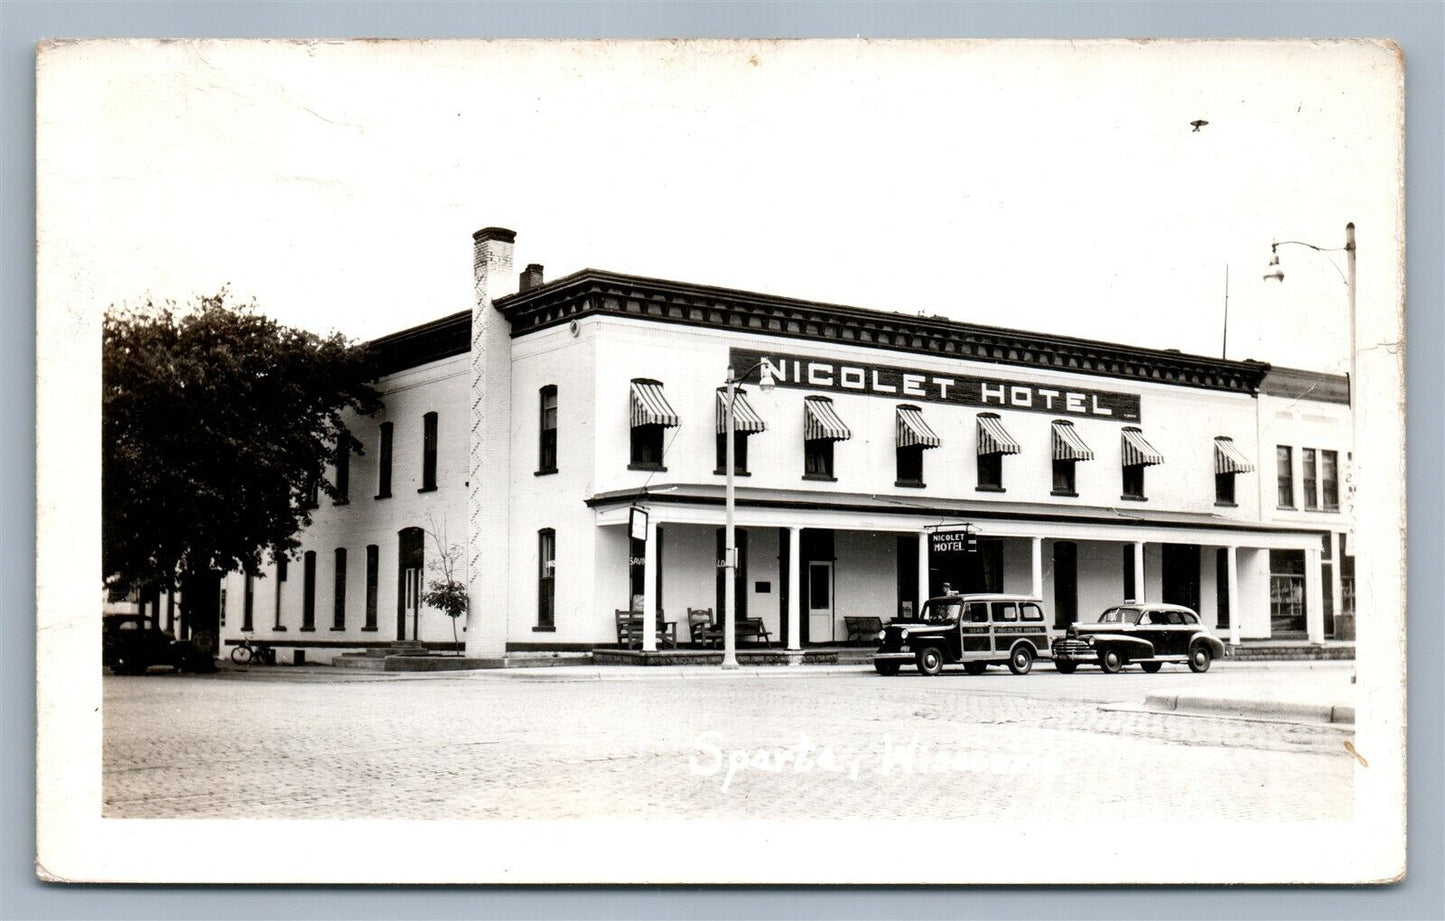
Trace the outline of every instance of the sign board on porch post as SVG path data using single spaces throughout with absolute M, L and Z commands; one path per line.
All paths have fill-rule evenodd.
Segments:
M 635 506 L 630 508 L 629 525 L 629 534 L 631 539 L 645 542 L 647 537 L 648 511 Z

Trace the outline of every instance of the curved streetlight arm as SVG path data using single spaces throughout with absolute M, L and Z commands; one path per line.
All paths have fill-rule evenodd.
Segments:
M 1338 252 L 1353 253 L 1354 249 L 1352 241 L 1343 247 L 1328 248 L 1315 245 L 1304 241 L 1289 240 L 1271 242 L 1271 252 L 1277 256 L 1277 248 L 1281 245 L 1295 245 L 1302 246 L 1322 254 L 1326 254 Z M 1327 262 L 1336 270 L 1344 284 L 1349 284 L 1346 274 L 1332 258 L 1327 258 Z M 1282 280 L 1282 269 L 1278 278 Z M 1266 278 L 1275 277 L 1267 275 Z M 1274 264 L 1277 266 L 1277 258 Z

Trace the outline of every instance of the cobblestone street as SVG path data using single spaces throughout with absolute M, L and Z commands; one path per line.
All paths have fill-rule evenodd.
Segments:
M 275 668 L 201 676 L 106 677 L 103 809 L 107 817 L 372 818 L 687 817 L 743 818 L 952 817 L 985 820 L 1053 819 L 1068 822 L 1170 816 L 1231 820 L 1349 820 L 1353 813 L 1353 758 L 1344 750 L 1349 728 L 1105 710 L 1100 704 L 1139 705 L 1150 692 L 1211 693 L 1247 686 L 1281 694 L 1321 685 L 1348 695 L 1349 665 L 1257 665 L 1223 663 L 1203 677 L 1170 668 L 1161 675 L 1037 672 L 1023 679 L 1007 675 L 879 678 L 866 668 L 847 674 L 717 673 L 597 680 L 555 669 L 442 676 L 352 674 L 329 668 Z M 918 795 L 944 784 L 959 795 Z

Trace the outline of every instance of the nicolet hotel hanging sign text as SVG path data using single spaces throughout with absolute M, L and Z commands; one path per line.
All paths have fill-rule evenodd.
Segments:
M 832 360 L 813 356 L 732 348 L 729 359 L 734 369 L 754 368 L 742 380 L 757 384 L 766 373 L 776 386 L 822 392 L 854 393 L 898 400 L 952 404 L 982 408 L 1028 411 L 1135 422 L 1140 421 L 1140 398 L 1135 394 L 1044 384 L 1019 378 L 981 377 L 896 366 Z

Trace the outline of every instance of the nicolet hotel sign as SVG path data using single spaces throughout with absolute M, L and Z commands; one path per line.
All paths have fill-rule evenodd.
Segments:
M 1140 422 L 1140 400 L 1137 394 L 1060 386 L 1011 377 L 982 377 L 897 366 L 832 360 L 821 357 L 731 348 L 730 358 L 733 368 L 757 367 L 743 378 L 747 382 L 758 382 L 766 372 L 777 386 L 823 392 L 853 393 L 893 399 L 1110 419 L 1128 422 Z

